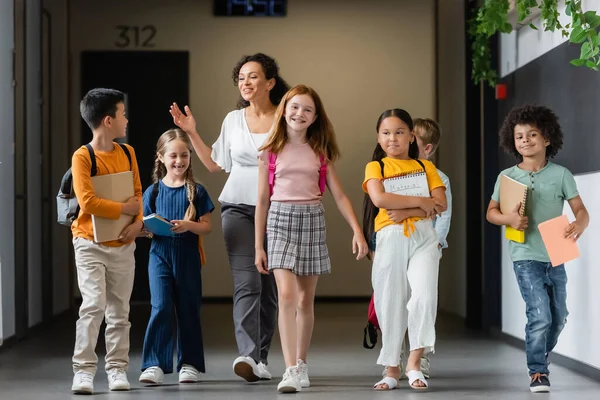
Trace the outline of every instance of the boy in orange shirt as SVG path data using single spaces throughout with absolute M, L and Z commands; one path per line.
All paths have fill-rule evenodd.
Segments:
M 119 146 L 113 139 L 125 137 L 128 120 L 125 115 L 123 92 L 111 89 L 93 89 L 86 94 L 80 104 L 81 115 L 93 132 L 93 139 L 90 144 L 92 152 L 85 145 L 78 149 L 72 157 L 72 168 L 73 186 L 80 208 L 79 215 L 72 225 L 73 241 L 78 280 L 82 301 L 76 326 L 76 338 L 73 359 L 74 375 L 72 389 L 74 393 L 93 394 L 93 381 L 97 366 L 96 345 L 102 320 L 106 319 L 105 339 L 106 343 L 106 369 L 110 390 L 130 390 L 126 373 L 129 361 L 129 303 L 134 281 L 135 262 L 134 258 L 135 240 L 143 226 L 142 203 L 142 190 L 137 162 L 133 148 L 128 145 Z M 92 182 L 93 158 L 95 161 L 95 176 L 129 171 L 133 171 L 135 196 L 122 203 L 96 197 Z M 134 222 L 124 229 L 119 240 L 95 244 L 92 220 L 92 215 L 115 220 L 122 214 L 135 216 Z

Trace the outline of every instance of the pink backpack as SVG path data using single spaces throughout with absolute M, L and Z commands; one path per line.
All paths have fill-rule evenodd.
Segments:
M 326 187 L 327 179 L 327 164 L 324 156 L 321 153 L 320 157 L 320 161 L 321 165 L 319 173 L 319 187 L 322 195 L 324 192 Z M 273 195 L 273 190 L 275 175 L 277 154 L 275 153 L 269 152 L 269 163 L 268 167 L 269 171 L 269 178 L 270 194 Z

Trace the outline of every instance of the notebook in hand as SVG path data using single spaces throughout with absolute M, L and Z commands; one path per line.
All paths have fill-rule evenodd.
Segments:
M 500 211 L 504 214 L 510 214 L 519 203 L 521 203 L 520 214 L 521 216 L 525 215 L 525 209 L 529 187 L 505 175 L 502 175 L 500 181 Z M 514 229 L 510 226 L 506 226 L 505 233 L 505 237 L 510 240 L 520 243 L 525 243 L 525 232 Z
M 538 224 L 538 228 L 547 251 L 553 267 L 555 267 L 564 263 L 578 258 L 580 255 L 579 249 L 577 243 L 571 238 L 565 238 L 565 233 L 569 225 L 569 221 L 566 215 L 562 215 L 558 217 Z
M 384 178 L 383 182 L 384 188 L 386 193 L 392 193 L 400 195 L 409 196 L 430 197 L 430 193 L 427 179 L 426 172 L 422 170 L 416 170 L 390 177 Z
M 173 236 L 176 234 L 170 230 L 174 227 L 168 220 L 163 218 L 156 214 L 150 214 L 144 218 L 144 223 L 145 229 L 155 235 L 164 236 Z
M 94 187 L 94 192 L 97 197 L 122 203 L 126 202 L 129 198 L 134 196 L 134 180 L 132 171 L 127 171 L 119 173 L 102 175 L 92 177 L 91 180 Z M 92 219 L 94 234 L 94 242 L 99 243 L 110 241 L 118 240 L 124 229 L 133 222 L 134 217 L 129 215 L 121 214 L 120 218 L 115 220 L 99 217 L 92 215 Z

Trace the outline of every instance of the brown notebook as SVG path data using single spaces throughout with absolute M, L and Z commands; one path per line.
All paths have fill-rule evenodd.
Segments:
M 500 181 L 500 209 L 503 214 L 510 214 L 516 206 L 517 204 L 521 203 L 520 212 L 521 217 L 525 214 L 525 208 L 527 199 L 528 187 L 525 185 L 503 174 Z M 506 226 L 505 237 L 510 240 L 520 243 L 524 243 L 525 239 L 525 232 L 516 230 L 510 226 Z
M 100 198 L 123 203 L 127 201 L 130 197 L 134 196 L 134 182 L 132 170 L 125 172 L 95 176 L 91 178 L 94 189 L 95 195 Z M 125 228 L 133 222 L 134 216 L 122 214 L 119 219 L 115 220 L 99 217 L 92 215 L 93 228 L 94 232 L 94 242 L 99 243 L 117 240 Z

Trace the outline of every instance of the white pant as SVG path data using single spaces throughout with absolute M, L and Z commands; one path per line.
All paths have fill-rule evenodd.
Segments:
M 430 220 L 422 220 L 415 223 L 415 230 L 410 237 L 405 237 L 403 225 L 390 225 L 377 232 L 377 245 L 372 270 L 372 280 L 375 308 L 382 334 L 382 347 L 377 363 L 386 366 L 398 366 L 400 362 L 402 344 L 407 328 L 411 351 L 423 348 L 425 353 L 433 352 L 435 341 L 435 323 L 437 311 L 437 292 L 440 252 L 438 248 L 437 235 Z
M 133 287 L 135 265 L 134 252 L 136 242 L 119 247 L 111 247 L 94 243 L 85 239 L 76 237 L 73 241 L 79 288 L 82 296 L 82 303 L 79 310 L 79 318 L 76 324 L 76 338 L 73 359 L 73 372 L 84 370 L 95 374 L 98 360 L 95 350 L 102 321 L 106 318 L 105 338 L 106 352 L 105 363 L 105 369 L 118 368 L 128 369 L 129 360 L 129 338 L 130 324 L 129 320 L 130 300 Z

